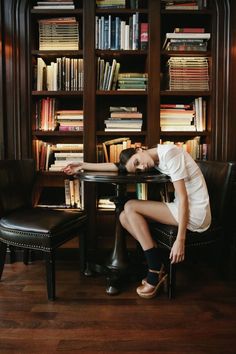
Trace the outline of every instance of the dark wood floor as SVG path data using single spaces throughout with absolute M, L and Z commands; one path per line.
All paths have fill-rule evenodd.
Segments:
M 5 266 L 2 281 L 0 285 L 0 354 L 15 353 L 19 354 L 32 353 L 39 353 L 43 354 L 59 352 L 66 353 L 110 353 L 114 352 L 145 353 L 189 353 L 193 354 L 204 353 L 236 353 L 236 282 L 219 280 L 212 270 L 198 269 L 194 266 L 181 268 L 178 274 L 178 295 L 175 300 L 169 301 L 164 293 L 152 300 L 143 300 L 136 295 L 135 290 L 137 283 L 133 283 L 126 287 L 120 295 L 113 297 L 106 295 L 104 289 L 105 282 L 103 277 L 88 278 L 80 277 L 77 262 L 69 261 L 63 261 L 57 262 L 57 291 L 58 299 L 53 303 L 46 301 L 43 261 L 39 261 L 25 267 L 21 262 Z

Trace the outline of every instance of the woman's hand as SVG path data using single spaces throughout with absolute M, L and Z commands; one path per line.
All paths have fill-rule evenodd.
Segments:
M 76 163 L 68 164 L 65 168 L 61 169 L 64 170 L 62 171 L 69 175 L 72 175 L 76 173 L 81 170 L 83 170 L 84 164 L 85 163 L 81 162 L 80 163 Z
M 175 263 L 182 262 L 184 260 L 185 252 L 185 240 L 179 239 L 177 238 L 172 247 L 169 258 L 170 258 L 171 262 L 171 263 Z

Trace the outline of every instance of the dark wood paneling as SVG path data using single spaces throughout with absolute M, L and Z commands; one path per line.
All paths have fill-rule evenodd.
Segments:
M 4 38 L 3 25 L 3 8 L 2 1 L 0 1 L 0 159 L 3 159 L 5 154 L 4 143 L 4 91 L 3 87 L 4 77 L 4 69 L 3 67 L 4 63 L 3 59 L 4 57 L 3 48 L 4 50 L 4 44 L 3 42 Z
M 227 122 L 228 126 L 226 139 L 226 152 L 227 160 L 232 160 L 236 161 L 236 20 L 235 22 L 236 16 L 236 3 L 234 0 L 230 0 L 230 21 L 228 24 L 230 27 L 230 31 L 231 35 L 230 40 L 230 54 L 229 61 L 230 66 L 229 81 L 229 113 Z

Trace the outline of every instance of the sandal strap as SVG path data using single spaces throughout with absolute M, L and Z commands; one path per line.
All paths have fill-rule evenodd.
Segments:
M 164 266 L 162 263 L 160 270 L 158 270 L 148 269 L 149 272 L 158 274 L 166 272 L 164 270 Z

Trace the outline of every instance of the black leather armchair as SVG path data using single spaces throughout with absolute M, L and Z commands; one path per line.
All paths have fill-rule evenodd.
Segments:
M 223 261 L 224 256 L 224 250 L 226 246 L 227 240 L 222 238 L 226 235 L 229 209 L 230 194 L 232 185 L 232 175 L 235 167 L 234 163 L 210 161 L 199 161 L 198 164 L 205 178 L 207 185 L 210 198 L 212 217 L 212 223 L 209 229 L 202 233 L 187 231 L 186 244 L 186 258 L 190 255 L 190 251 L 199 250 L 199 255 L 203 248 L 215 246 L 215 253 L 214 254 L 218 261 Z M 168 256 L 177 235 L 177 227 L 158 223 L 154 223 L 150 224 L 151 232 L 154 238 L 161 247 L 168 251 L 166 259 L 169 274 L 168 293 L 170 299 L 175 295 L 176 271 L 177 265 L 169 262 Z M 221 250 L 220 254 L 216 251 L 219 250 L 219 245 Z
M 32 206 L 32 194 L 36 175 L 34 161 L 30 159 L 26 160 L 12 160 L 0 161 L 0 280 L 3 271 L 5 260 L 7 245 L 17 246 L 27 250 L 31 249 L 43 251 L 45 255 L 46 261 L 47 284 L 48 300 L 55 300 L 55 261 L 54 257 L 56 248 L 77 235 L 79 235 L 80 241 L 80 270 L 84 272 L 85 262 L 85 236 L 84 232 L 87 218 L 84 212 L 75 212 L 46 209 Z

